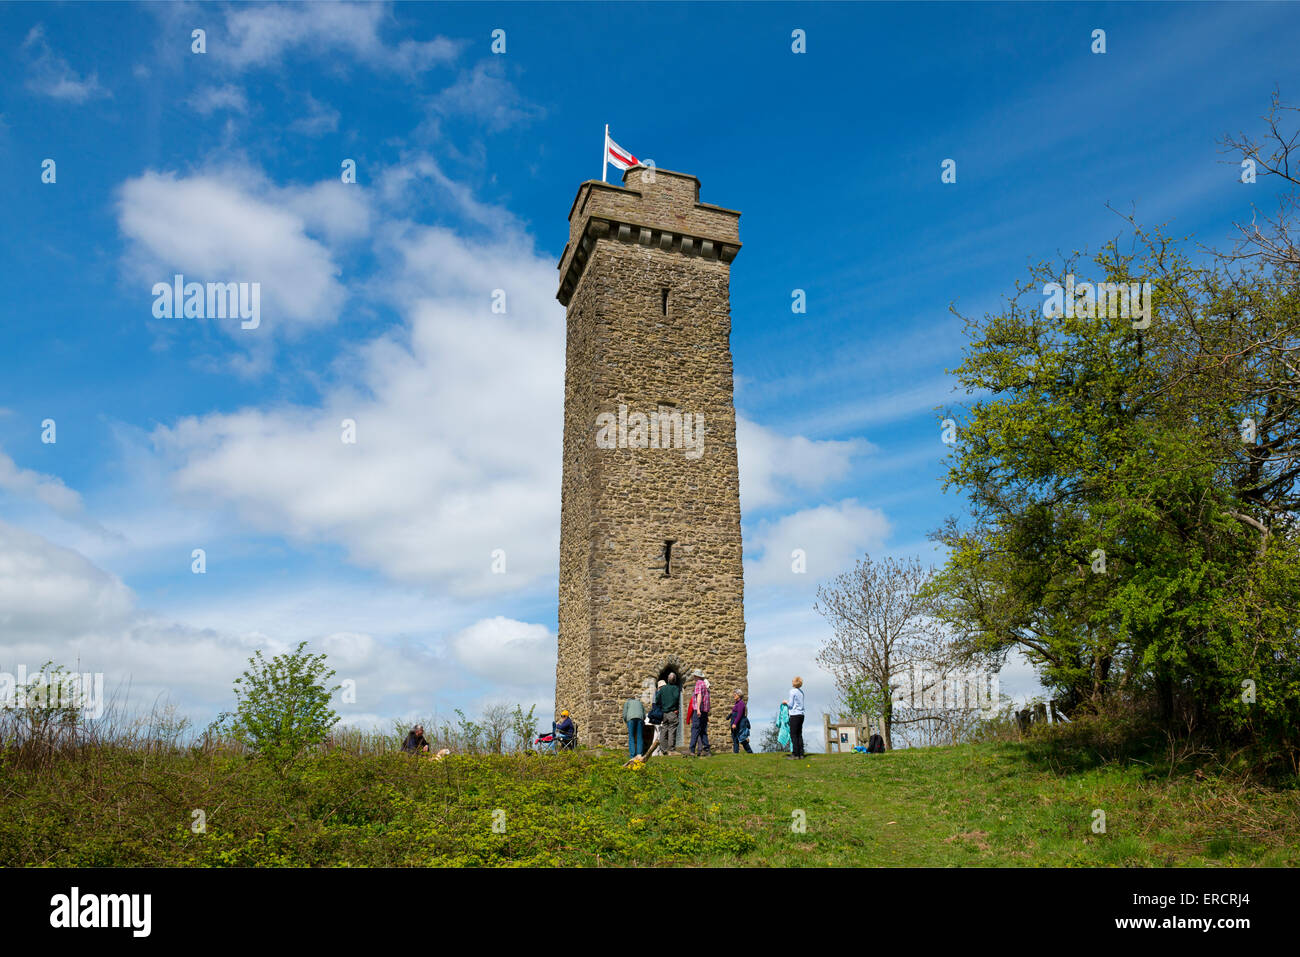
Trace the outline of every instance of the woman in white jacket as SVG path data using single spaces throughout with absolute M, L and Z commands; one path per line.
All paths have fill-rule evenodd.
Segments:
M 802 730 L 805 712 L 804 697 L 801 677 L 795 676 L 793 680 L 787 703 L 789 710 L 789 730 L 792 748 L 792 752 L 787 757 L 793 759 L 805 757 Z

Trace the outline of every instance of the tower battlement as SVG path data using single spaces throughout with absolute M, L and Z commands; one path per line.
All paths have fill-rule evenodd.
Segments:
M 699 180 L 694 176 L 666 170 L 635 167 L 624 173 L 624 187 L 593 180 L 582 183 L 569 213 L 570 237 L 558 266 L 562 278 L 557 298 L 567 306 L 597 239 L 607 238 L 730 263 L 740 251 L 738 222 L 741 214 L 737 211 L 699 202 Z
M 730 265 L 739 251 L 738 211 L 699 202 L 699 181 L 686 174 L 633 167 L 620 187 L 592 180 L 582 184 L 569 213 L 570 240 L 561 259 L 558 298 L 567 308 L 565 404 L 556 704 L 573 712 L 583 742 L 612 746 L 627 740 L 620 710 L 627 697 L 649 693 L 669 669 L 684 677 L 698 667 L 709 676 L 717 718 L 711 723 L 715 739 L 728 737 L 725 716 L 734 689 L 747 693 L 747 663 L 744 643 L 743 576 L 729 309 Z

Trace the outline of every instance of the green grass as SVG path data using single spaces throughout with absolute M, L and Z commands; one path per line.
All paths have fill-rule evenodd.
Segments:
M 1280 865 L 1300 863 L 1300 790 L 1264 790 L 1235 781 L 1164 775 L 1139 765 L 1123 768 L 1112 765 L 1060 774 L 1045 768 L 1023 744 L 981 744 L 899 751 L 880 756 L 816 755 L 799 764 L 763 754 L 747 765 L 734 755 L 712 760 L 705 772 L 723 806 L 745 807 L 744 826 L 760 840 L 744 861 L 751 864 L 787 866 L 845 865 L 886 866 L 1151 866 Z M 806 834 L 791 833 L 792 808 L 806 810 Z M 1105 833 L 1093 832 L 1095 810 L 1105 811 Z
M 340 866 L 521 865 L 975 866 L 1288 865 L 1300 864 L 1300 789 L 1265 789 L 1237 778 L 1167 774 L 1137 762 L 1060 771 L 1027 744 L 989 743 L 868 755 L 816 755 L 799 762 L 767 754 L 658 759 L 639 769 L 622 769 L 618 755 L 455 757 L 439 762 L 397 755 L 353 756 L 338 752 L 308 759 L 284 778 L 242 757 L 181 752 L 163 755 L 111 750 L 37 773 L 0 765 L 0 865 Z M 1106 812 L 1106 833 L 1093 833 L 1094 809 Z M 206 815 L 206 833 L 191 830 L 196 808 Z M 795 830 L 796 811 L 802 811 L 806 830 Z

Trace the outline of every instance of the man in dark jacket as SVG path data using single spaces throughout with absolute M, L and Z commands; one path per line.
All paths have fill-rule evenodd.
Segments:
M 424 730 L 422 725 L 417 725 L 411 729 L 402 746 L 403 752 L 412 753 L 426 753 L 430 750 L 429 745 L 424 736 Z
M 559 747 L 563 749 L 573 749 L 576 732 L 576 726 L 568 710 L 562 710 L 560 719 L 555 726 Z
M 669 673 L 665 684 L 657 689 L 655 701 L 663 712 L 663 720 L 659 726 L 658 746 L 664 754 L 669 754 L 675 746 L 679 719 L 681 691 L 677 684 L 677 676 L 673 673 Z

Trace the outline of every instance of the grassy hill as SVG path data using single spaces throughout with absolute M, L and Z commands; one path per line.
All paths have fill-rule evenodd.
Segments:
M 441 762 L 398 755 L 360 757 L 340 752 L 309 758 L 282 777 L 245 757 L 218 754 L 103 751 L 38 772 L 0 766 L 0 865 L 412 865 L 635 865 L 666 864 L 814 866 L 977 865 L 1292 865 L 1300 863 L 1300 789 L 1269 789 L 1199 772 L 1174 774 L 1140 763 L 1063 769 L 1040 751 L 1019 743 L 987 743 L 866 755 L 814 755 L 800 762 L 769 754 L 659 759 L 637 770 L 623 769 L 617 755 L 451 757 Z M 1105 811 L 1105 833 L 1093 833 L 1094 810 Z M 806 830 L 794 829 L 801 810 Z

